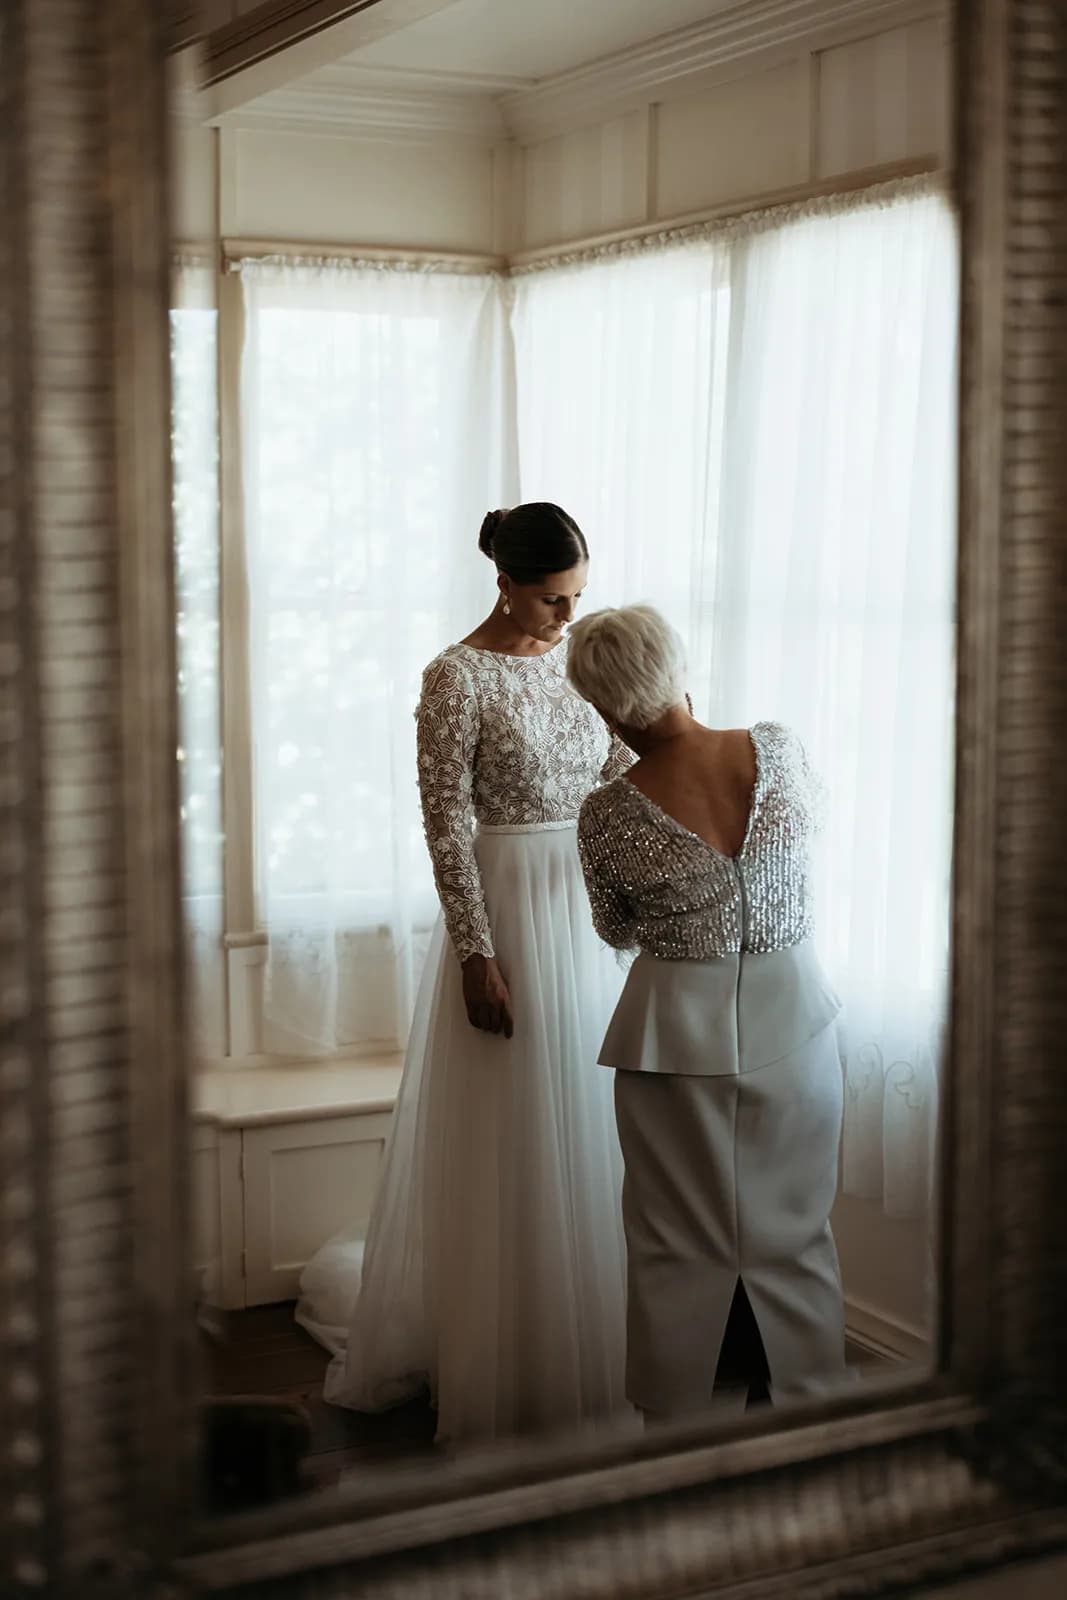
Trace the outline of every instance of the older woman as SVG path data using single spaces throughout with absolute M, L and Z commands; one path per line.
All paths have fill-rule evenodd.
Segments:
M 589 794 L 579 816 L 579 847 L 598 932 L 614 948 L 639 951 L 603 1044 L 599 1062 L 615 1069 L 616 1118 L 625 1162 L 623 1210 L 628 1256 L 627 1395 L 648 1419 L 675 1417 L 710 1405 L 730 1309 L 751 1309 L 763 1344 L 772 1401 L 818 1393 L 845 1376 L 843 1306 L 838 1263 L 828 1218 L 835 1195 L 843 1078 L 834 1022 L 840 1005 L 821 972 L 813 947 L 808 851 L 817 825 L 819 790 L 797 737 L 771 721 L 746 730 L 711 730 L 694 720 L 684 688 L 683 648 L 673 629 L 649 606 L 593 613 L 570 631 L 569 680 L 640 758 L 625 775 Z

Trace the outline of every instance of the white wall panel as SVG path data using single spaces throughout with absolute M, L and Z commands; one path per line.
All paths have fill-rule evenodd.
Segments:
M 296 133 L 238 130 L 224 132 L 223 234 L 227 236 L 489 252 L 493 242 L 493 158 L 491 148 L 453 143 L 367 141 Z
M 825 178 L 886 162 L 931 155 L 949 157 L 950 54 L 946 24 L 938 19 L 930 19 L 820 53 L 817 69 L 816 177 Z
M 916 1347 L 933 1340 L 937 1308 L 932 1302 L 933 1278 L 933 1243 L 926 1222 L 893 1219 L 885 1216 L 879 1204 L 840 1193 L 831 1219 L 840 1260 L 846 1299 L 868 1315 L 855 1318 L 858 1329 L 862 1323 L 874 1336 L 905 1355 L 913 1355 Z
M 195 1122 L 191 1128 L 190 1151 L 190 1168 L 193 1251 L 194 1268 L 199 1277 L 200 1292 L 204 1303 L 217 1306 L 220 1302 L 221 1278 L 221 1215 L 219 1179 L 218 1131 L 212 1124 Z
M 387 1112 L 245 1129 L 244 1134 L 246 1297 L 247 1305 L 270 1303 L 296 1296 L 302 1267 L 321 1245 L 341 1230 L 362 1236 L 369 1219 L 391 1117 Z
M 656 173 L 656 215 L 664 218 L 802 183 L 808 180 L 810 148 L 810 68 L 806 57 L 770 70 L 722 84 L 702 93 L 665 103 L 659 108 Z
M 173 238 L 185 242 L 207 242 L 215 238 L 216 218 L 216 162 L 214 129 L 176 122 L 172 129 L 171 142 L 172 182 L 171 205 Z
M 811 181 L 844 176 L 883 164 L 928 157 L 950 160 L 951 51 L 945 19 L 931 18 L 765 69 L 720 81 L 583 130 L 526 146 L 522 246 L 536 248 L 749 199 Z
M 530 146 L 525 150 L 524 243 L 530 248 L 640 223 L 645 217 L 648 165 L 648 111 L 640 110 Z

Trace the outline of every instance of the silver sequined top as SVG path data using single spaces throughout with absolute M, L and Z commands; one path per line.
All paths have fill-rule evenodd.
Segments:
M 530 826 L 576 822 L 582 802 L 599 781 L 610 781 L 633 763 L 632 751 L 610 736 L 600 716 L 571 690 L 566 678 L 566 641 L 536 658 L 509 656 L 464 645 L 449 646 L 425 669 L 417 718 L 418 777 L 425 832 L 448 933 L 460 961 L 475 953 L 493 956 L 494 948 L 475 852 L 473 822 L 496 826 Z
M 589 795 L 580 812 L 578 841 L 597 930 L 606 942 L 619 949 L 637 949 L 662 959 L 707 959 L 741 952 L 759 954 L 785 949 L 811 937 L 813 926 L 809 873 L 809 849 L 821 819 L 823 793 L 798 738 L 781 724 L 762 722 L 750 730 L 757 763 L 757 775 L 745 838 L 737 857 L 727 857 L 668 815 L 624 777 Z

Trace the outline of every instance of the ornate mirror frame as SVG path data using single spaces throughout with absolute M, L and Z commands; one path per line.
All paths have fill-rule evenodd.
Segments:
M 1061 1198 L 1067 1116 L 1067 753 L 1067 11 L 1062 0 L 959 0 L 957 190 L 964 244 L 953 1064 L 945 1105 L 942 1318 L 936 1373 L 785 1417 L 773 1431 L 688 1432 L 630 1452 L 508 1456 L 447 1475 L 407 1474 L 349 1504 L 333 1495 L 209 1525 L 195 1518 L 193 1291 L 187 1244 L 187 1137 L 180 946 L 167 352 L 166 9 L 149 0 L 6 0 L 0 11 L 0 747 L 0 1007 L 2 1011 L 0 1221 L 5 1593 L 161 1595 L 241 1589 L 268 1596 L 625 1597 L 875 1594 L 1067 1543 L 1067 1241 Z

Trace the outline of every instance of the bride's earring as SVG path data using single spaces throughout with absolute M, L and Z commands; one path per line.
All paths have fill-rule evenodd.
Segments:
M 507 597 L 505 595 L 503 606 L 503 614 L 506 616 L 510 616 L 511 610 L 510 603 Z

